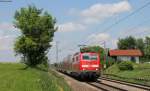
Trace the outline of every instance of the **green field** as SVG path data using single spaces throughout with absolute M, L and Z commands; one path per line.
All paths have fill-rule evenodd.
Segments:
M 114 65 L 105 70 L 105 74 L 106 74 L 110 77 L 114 79 L 117 79 L 131 82 L 136 83 L 142 84 L 145 85 L 149 85 L 150 87 L 150 64 L 134 64 L 134 70 L 130 71 L 120 71 L 117 65 L 118 64 L 114 64 Z
M 48 72 L 33 68 L 24 69 L 22 68 L 25 68 L 25 65 L 21 64 L 9 63 L 0 63 L 0 91 L 71 91 L 71 90 L 62 77 L 58 76 L 55 72 L 51 71 Z

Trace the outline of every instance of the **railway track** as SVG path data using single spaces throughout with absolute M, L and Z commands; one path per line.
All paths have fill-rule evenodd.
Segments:
M 122 81 L 114 80 L 106 77 L 102 77 L 98 79 L 97 82 L 89 83 L 87 83 L 97 88 L 101 89 L 105 91 L 150 91 L 150 87 L 142 85 L 132 84 L 134 83 L 129 83 Z
M 115 80 L 105 77 L 101 77 L 95 82 L 85 82 L 86 84 L 98 89 L 100 89 L 97 91 L 101 90 L 99 91 L 150 91 L 150 87 L 141 85 L 133 84 L 134 83 L 129 83 L 121 81 Z M 72 77 L 69 75 L 62 73 L 65 75 L 70 77 L 74 79 L 74 77 Z M 84 91 L 88 91 L 90 90 L 86 90 Z
M 127 90 L 113 86 L 108 84 L 102 83 L 98 81 L 96 82 L 90 82 L 86 83 L 88 84 L 99 89 L 103 91 L 129 91 Z

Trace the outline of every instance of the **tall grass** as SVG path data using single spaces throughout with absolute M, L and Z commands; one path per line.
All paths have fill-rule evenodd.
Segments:
M 132 70 L 128 71 L 123 71 L 119 70 L 119 69 L 116 64 L 112 66 L 105 70 L 105 74 L 111 75 L 109 76 L 116 79 L 124 80 L 127 81 L 141 84 L 148 85 L 150 86 L 150 64 L 134 64 L 134 70 L 130 71 Z
M 71 91 L 71 90 L 62 77 L 57 77 L 55 73 L 50 71 L 51 72 L 48 72 L 41 70 L 33 68 L 22 69 L 25 68 L 25 65 L 21 64 L 14 64 L 10 63 L 4 64 L 6 63 L 0 63 L 0 91 Z

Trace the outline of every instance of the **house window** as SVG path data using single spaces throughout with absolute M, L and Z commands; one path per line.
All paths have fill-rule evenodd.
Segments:
M 131 61 L 135 62 L 136 61 L 135 57 L 131 57 Z

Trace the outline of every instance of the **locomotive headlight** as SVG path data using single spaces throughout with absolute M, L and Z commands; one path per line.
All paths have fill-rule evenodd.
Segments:
M 96 70 L 98 70 L 97 67 Z
M 82 67 L 89 67 L 89 65 L 82 65 Z

